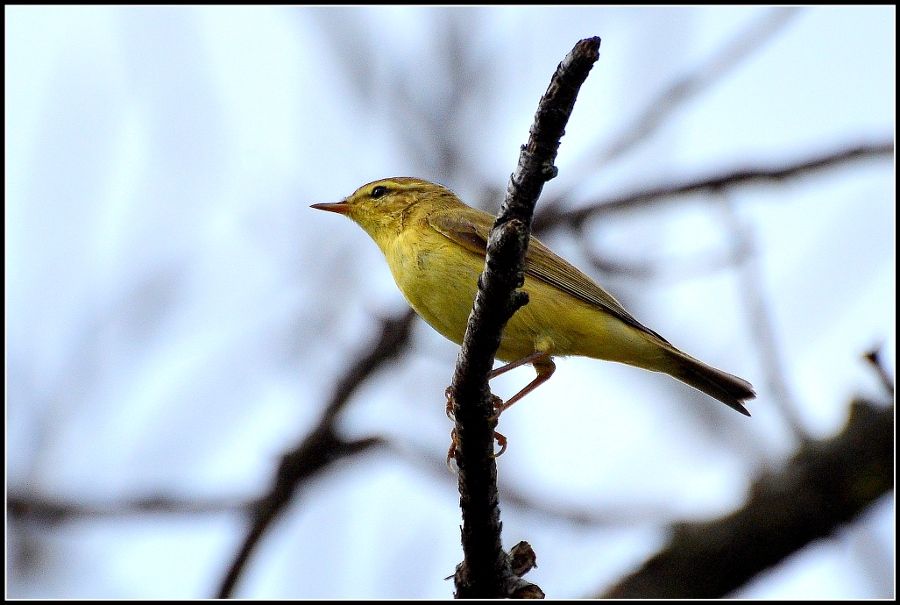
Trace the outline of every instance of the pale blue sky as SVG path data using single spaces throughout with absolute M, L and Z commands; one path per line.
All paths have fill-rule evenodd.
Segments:
M 6 167 L 7 473 L 9 487 L 99 505 L 154 495 L 233 501 L 253 497 L 266 488 L 280 453 L 308 430 L 345 366 L 374 338 L 377 318 L 398 313 L 405 306 L 375 245 L 351 221 L 307 209 L 310 203 L 336 201 L 374 178 L 407 174 L 442 182 L 476 205 L 487 187 L 503 191 L 550 75 L 578 38 L 601 36 L 601 57 L 579 96 L 547 195 L 568 191 L 573 205 L 638 188 L 739 168 L 774 165 L 851 145 L 892 139 L 895 127 L 895 8 L 806 8 L 711 88 L 675 111 L 660 130 L 630 154 L 598 171 L 591 158 L 636 119 L 644 105 L 764 14 L 761 8 L 141 8 L 6 7 Z M 636 316 L 690 354 L 751 380 L 759 392 L 750 421 L 659 376 L 593 360 L 563 359 L 553 380 L 503 416 L 501 430 L 511 442 L 499 465 L 504 485 L 555 505 L 593 511 L 616 522 L 587 528 L 505 506 L 504 540 L 535 544 L 541 566 L 529 577 L 557 598 L 590 595 L 630 571 L 663 543 L 665 521 L 706 519 L 740 507 L 750 480 L 764 467 L 777 467 L 796 443 L 767 380 L 747 310 L 746 274 L 734 269 L 679 274 L 678 264 L 728 247 L 728 224 L 749 232 L 757 253 L 754 270 L 766 303 L 793 406 L 805 430 L 818 438 L 839 431 L 853 394 L 878 394 L 878 382 L 858 357 L 880 341 L 895 367 L 895 187 L 893 161 L 883 160 L 789 181 L 782 186 L 745 188 L 723 199 L 661 207 L 590 227 L 592 252 L 650 264 L 662 273 L 656 281 L 619 277 L 604 283 Z M 238 594 L 256 598 L 447 598 L 453 589 L 444 579 L 461 558 L 455 478 L 416 467 L 422 451 L 440 461 L 450 442 L 442 398 L 458 349 L 419 322 L 404 360 L 369 380 L 341 419 L 348 435 L 385 435 L 408 449 L 406 457 L 384 452 L 354 459 L 314 482 L 262 545 Z M 11 548 L 29 543 L 41 557 L 39 577 L 8 572 L 9 597 L 194 598 L 211 596 L 244 528 L 238 515 L 89 519 L 11 538 Z M 888 598 L 883 569 L 894 569 L 893 497 L 834 538 L 815 544 L 738 595 L 762 598 Z M 444 41 L 450 15 L 466 26 L 467 71 L 478 85 L 431 124 L 415 122 L 397 100 L 401 90 L 412 106 L 442 107 L 454 93 Z M 447 133 L 464 153 L 450 169 L 428 128 Z M 527 367 L 495 381 L 495 391 L 507 397 L 532 376 Z M 549 244 L 586 269 L 586 250 L 551 236 Z

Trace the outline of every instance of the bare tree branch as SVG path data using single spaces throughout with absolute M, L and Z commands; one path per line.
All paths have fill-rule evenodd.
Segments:
M 88 503 L 41 495 L 20 490 L 10 491 L 7 497 L 7 512 L 11 519 L 28 519 L 39 522 L 47 526 L 52 526 L 88 518 L 122 518 L 143 516 L 149 514 L 204 515 L 245 510 L 248 506 L 246 499 L 236 498 L 183 499 L 166 495 L 150 496 L 137 499 L 111 503 Z
M 673 202 L 674 198 L 701 193 L 715 193 L 749 185 L 783 181 L 788 179 L 801 177 L 813 172 L 841 167 L 855 161 L 894 158 L 894 144 L 892 140 L 886 142 L 850 146 L 822 155 L 794 160 L 778 166 L 737 169 L 719 174 L 697 178 L 680 183 L 642 189 L 619 196 L 597 200 L 578 210 L 563 210 L 560 198 L 556 198 L 550 203 L 544 204 L 535 217 L 533 228 L 536 233 L 542 233 L 558 226 L 567 226 L 578 230 L 590 218 L 601 215 L 630 210 L 636 207 Z
M 302 484 L 335 462 L 345 457 L 357 454 L 384 442 L 379 436 L 347 442 L 339 434 L 336 421 L 338 414 L 347 404 L 354 390 L 377 369 L 396 357 L 403 351 L 408 340 L 411 324 L 415 314 L 409 310 L 401 316 L 383 320 L 381 333 L 377 344 L 354 364 L 336 387 L 334 395 L 324 411 L 316 428 L 296 447 L 283 456 L 274 482 L 268 493 L 255 502 L 252 508 L 252 521 L 251 526 L 220 586 L 217 598 L 228 598 L 232 596 L 239 578 L 264 533 L 297 494 Z
M 488 378 L 505 324 L 517 309 L 527 302 L 527 295 L 515 290 L 524 283 L 524 263 L 534 208 L 544 183 L 557 175 L 554 162 L 559 144 L 579 90 L 599 55 L 600 38 L 581 40 L 558 67 L 539 105 L 527 144 L 522 148 L 518 165 L 509 182 L 506 198 L 489 236 L 486 261 L 450 388 L 456 425 L 460 499 L 463 518 L 462 540 L 465 559 L 456 571 L 456 598 L 503 598 L 520 587 L 502 547 L 495 460 L 493 456 L 494 429 L 496 422 Z
M 483 186 L 478 163 L 473 160 L 471 139 L 478 126 L 471 121 L 482 113 L 470 111 L 472 105 L 491 106 L 493 62 L 476 52 L 475 33 L 470 24 L 477 19 L 477 9 L 457 7 L 435 13 L 433 56 L 438 61 L 428 62 L 413 71 L 401 64 L 373 62 L 369 57 L 379 50 L 379 38 L 357 12 L 329 8 L 308 9 L 333 49 L 334 56 L 341 66 L 340 73 L 347 78 L 361 111 L 369 113 L 378 108 L 390 109 L 383 115 L 391 124 L 391 130 L 406 155 L 436 182 L 458 182 L 460 176 Z M 431 88 L 422 86 L 422 72 L 435 80 Z M 434 93 L 433 87 L 443 91 L 437 96 L 422 91 Z
M 603 166 L 624 155 L 657 132 L 674 112 L 713 86 L 746 58 L 751 56 L 786 25 L 802 9 L 793 7 L 771 9 L 688 73 L 677 78 L 666 86 L 663 91 L 648 104 L 638 117 L 611 142 L 593 151 L 583 164 L 593 166 Z
M 677 525 L 670 546 L 603 596 L 623 598 L 702 597 L 723 596 L 735 591 L 757 574 L 774 565 L 813 540 L 830 534 L 843 524 L 863 513 L 869 504 L 893 488 L 893 432 L 894 412 L 891 402 L 873 403 L 858 399 L 851 404 L 851 415 L 842 433 L 827 440 L 806 442 L 783 470 L 764 476 L 754 484 L 747 505 L 727 518 L 710 523 Z M 153 513 L 176 514 L 205 514 L 257 509 L 260 500 L 249 504 L 237 498 L 202 501 L 153 496 L 112 505 L 92 505 L 20 493 L 9 494 L 7 511 L 12 519 L 30 519 L 51 526 L 88 517 L 126 517 Z M 616 514 L 553 508 L 512 492 L 505 497 L 509 504 L 550 518 L 593 527 L 641 523 L 656 515 L 647 511 L 637 516 L 624 511 Z M 894 386 L 876 348 L 865 356 L 882 379 L 886 392 L 892 394 Z M 369 364 L 371 356 L 355 365 L 355 369 Z M 419 464 L 423 456 L 407 457 Z M 430 466 L 443 469 L 443 464 L 437 461 Z M 345 396 L 336 394 L 333 402 Z
M 642 568 L 605 593 L 601 598 L 721 598 L 741 587 L 757 574 L 775 565 L 812 541 L 830 535 L 839 527 L 856 517 L 878 498 L 893 488 L 894 455 L 893 450 L 894 408 L 858 399 L 851 404 L 850 418 L 842 433 L 828 440 L 806 442 L 780 472 L 765 475 L 752 486 L 749 501 L 742 509 L 725 518 L 709 523 L 677 525 L 668 547 L 644 564 Z
M 766 383 L 783 418 L 796 438 L 804 441 L 810 437 L 801 421 L 797 403 L 793 395 L 786 375 L 782 352 L 778 342 L 777 332 L 767 296 L 764 276 L 756 240 L 751 225 L 741 220 L 731 197 L 723 194 L 726 199 L 726 227 L 729 232 L 728 239 L 734 242 L 734 247 L 745 251 L 737 264 L 740 283 L 741 300 L 745 307 L 752 341 L 756 344 L 754 348 L 765 378 Z
M 644 564 L 642 568 L 605 593 L 603 598 L 717 598 L 725 596 L 742 586 L 759 573 L 775 565 L 812 541 L 827 536 L 859 515 L 871 504 L 894 487 L 894 418 L 893 383 L 889 381 L 884 384 L 891 400 L 877 403 L 858 398 L 851 402 L 849 419 L 841 433 L 831 438 L 817 441 L 807 440 L 781 470 L 763 475 L 751 488 L 748 501 L 742 509 L 722 519 L 708 523 L 678 525 L 668 547 Z M 882 377 L 885 373 L 877 349 L 865 356 Z

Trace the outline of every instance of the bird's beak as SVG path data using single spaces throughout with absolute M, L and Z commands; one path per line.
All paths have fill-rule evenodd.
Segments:
M 311 205 L 310 208 L 333 212 L 345 215 L 349 213 L 350 205 L 345 201 L 334 203 L 320 203 Z

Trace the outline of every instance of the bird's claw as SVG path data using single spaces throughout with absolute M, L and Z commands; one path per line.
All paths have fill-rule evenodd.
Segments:
M 446 403 L 446 415 L 450 420 L 455 422 L 455 418 L 453 414 L 453 407 L 454 401 L 451 389 L 451 387 L 447 387 L 445 391 Z

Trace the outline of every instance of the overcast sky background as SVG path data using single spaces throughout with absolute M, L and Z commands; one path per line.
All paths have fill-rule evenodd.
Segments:
M 738 168 L 776 165 L 849 146 L 894 139 L 896 100 L 895 7 L 809 8 L 791 17 L 755 52 L 674 112 L 648 140 L 616 161 L 597 166 L 598 150 L 624 132 L 650 101 L 768 13 L 764 8 L 118 8 L 6 7 L 6 177 L 7 489 L 101 507 L 141 498 L 174 497 L 223 505 L 252 499 L 267 488 L 280 455 L 312 427 L 335 382 L 377 335 L 379 317 L 395 316 L 406 307 L 376 246 L 347 219 L 307 208 L 312 203 L 337 201 L 368 181 L 387 176 L 415 176 L 441 182 L 494 213 L 553 70 L 579 38 L 601 36 L 601 56 L 580 94 L 544 198 L 563 194 L 572 208 L 613 194 Z M 553 234 L 546 241 L 586 271 L 590 255 L 651 268 L 653 277 L 609 276 L 603 282 L 637 318 L 695 357 L 748 379 L 759 392 L 750 420 L 664 376 L 592 360 L 562 359 L 552 380 L 502 416 L 499 430 L 511 441 L 499 464 L 502 487 L 559 510 L 588 511 L 605 521 L 582 526 L 536 510 L 502 504 L 506 547 L 526 538 L 536 549 L 540 567 L 527 576 L 555 598 L 594 595 L 663 546 L 667 522 L 712 519 L 740 506 L 755 475 L 784 461 L 795 445 L 784 400 L 804 431 L 819 439 L 841 430 L 852 395 L 880 396 L 878 380 L 859 357 L 880 342 L 893 374 L 895 354 L 895 188 L 893 160 L 877 160 L 712 199 L 699 197 L 590 223 L 586 246 Z M 440 467 L 450 441 L 443 396 L 459 349 L 418 321 L 409 353 L 365 384 L 341 419 L 348 436 L 386 435 L 396 447 L 350 459 L 316 480 L 269 533 L 237 593 L 252 598 L 442 598 L 453 593 L 448 577 L 462 557 L 455 476 Z M 17 527 L 8 539 L 8 596 L 39 598 L 198 598 L 212 595 L 245 530 L 242 516 L 228 510 L 194 515 L 129 515 L 92 517 L 51 527 Z M 848 528 L 806 549 L 734 596 L 766 599 L 893 597 L 894 494 Z M 774 392 L 748 309 L 763 300 L 788 393 Z M 749 236 L 754 255 L 746 265 L 708 268 L 702 260 L 731 249 L 735 232 Z M 495 392 L 507 398 L 534 375 L 525 367 L 493 382 Z M 438 123 L 418 122 L 410 107 L 435 111 Z M 454 73 L 471 74 L 472 90 L 453 88 Z M 453 71 L 452 40 L 467 60 Z

